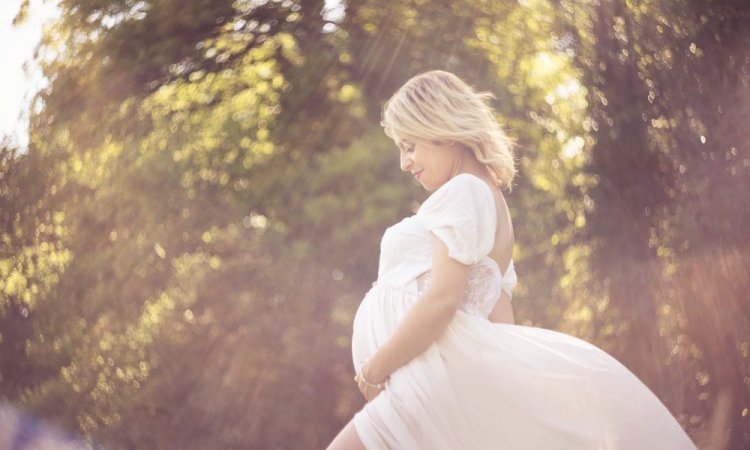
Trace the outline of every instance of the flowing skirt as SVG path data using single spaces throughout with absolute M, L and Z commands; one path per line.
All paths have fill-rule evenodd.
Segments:
M 355 415 L 354 425 L 367 450 L 404 449 L 454 450 L 515 449 L 661 449 L 697 449 L 689 437 L 661 401 L 629 370 L 605 351 L 581 339 L 559 332 L 541 328 L 508 324 L 496 324 L 459 310 L 441 337 L 423 353 L 393 373 L 387 388 Z M 354 318 L 352 345 L 354 363 L 357 368 L 386 341 L 416 298 L 415 292 L 380 283 L 367 293 Z

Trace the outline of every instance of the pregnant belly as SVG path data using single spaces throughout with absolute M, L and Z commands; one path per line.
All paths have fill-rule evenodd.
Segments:
M 353 322 L 352 345 L 352 354 L 354 366 L 356 370 L 390 337 L 397 325 L 416 299 L 416 293 L 408 291 L 402 288 L 388 286 L 381 283 L 376 285 L 367 293 L 356 311 Z

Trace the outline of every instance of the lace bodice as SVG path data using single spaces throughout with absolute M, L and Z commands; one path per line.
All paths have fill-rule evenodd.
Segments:
M 493 247 L 496 224 L 495 202 L 491 192 L 485 183 L 472 175 L 462 174 L 455 177 L 433 193 L 424 203 L 416 215 L 408 217 L 387 229 L 382 238 L 378 282 L 406 289 L 419 294 L 429 286 L 435 235 L 445 243 L 451 257 L 471 267 L 467 281 L 461 309 L 469 314 L 487 317 L 495 306 L 503 289 L 510 293 L 516 282 L 516 276 L 512 260 L 504 275 L 495 261 L 487 256 Z
M 503 276 L 496 268 L 494 261 L 479 263 L 471 267 L 469 273 L 464 290 L 460 309 L 469 314 L 485 317 L 489 316 L 498 301 L 503 290 L 510 294 L 517 281 L 512 260 L 507 272 L 509 276 Z M 432 278 L 429 271 L 418 277 L 417 284 L 417 291 L 420 295 L 428 289 Z

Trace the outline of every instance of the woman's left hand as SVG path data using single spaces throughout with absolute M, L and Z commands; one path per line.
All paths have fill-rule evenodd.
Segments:
M 368 363 L 364 363 L 360 371 L 355 375 L 354 379 L 357 383 L 358 387 L 360 391 L 368 402 L 377 397 L 385 388 L 385 381 L 376 385 L 374 385 L 368 382 L 363 374 Z
M 368 402 L 377 397 L 383 389 L 380 389 L 367 384 L 362 377 L 361 373 L 356 373 L 355 380 L 361 393 L 362 393 L 366 400 Z

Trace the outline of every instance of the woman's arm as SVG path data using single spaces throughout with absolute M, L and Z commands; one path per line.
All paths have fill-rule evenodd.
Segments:
M 448 249 L 440 239 L 435 238 L 435 248 L 432 265 L 431 282 L 427 290 L 413 305 L 398 325 L 392 336 L 379 348 L 362 369 L 363 374 L 370 383 L 380 383 L 397 369 L 425 351 L 445 330 L 455 314 L 460 304 L 469 270 L 468 266 L 448 256 Z
M 497 323 L 504 323 L 515 324 L 515 320 L 513 308 L 510 294 L 504 291 L 501 291 L 500 297 L 493 309 L 488 318 L 490 322 Z

